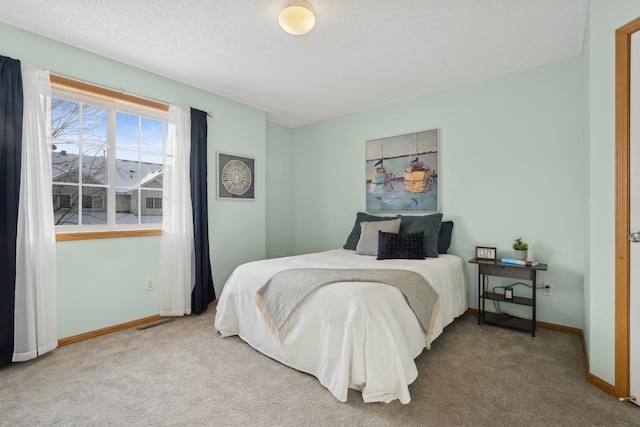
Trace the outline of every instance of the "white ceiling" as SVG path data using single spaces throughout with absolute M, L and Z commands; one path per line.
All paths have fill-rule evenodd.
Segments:
M 0 21 L 191 85 L 256 107 L 266 112 L 268 120 L 291 127 L 326 119 L 384 104 L 580 55 L 582 51 L 589 0 L 310 0 L 316 10 L 317 26 L 305 36 L 291 36 L 278 26 L 277 16 L 285 0 L 55 0 L 0 0 Z

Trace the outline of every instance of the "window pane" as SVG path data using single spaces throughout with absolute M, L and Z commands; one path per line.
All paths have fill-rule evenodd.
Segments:
M 141 156 L 141 161 L 144 163 L 148 163 L 156 166 L 158 167 L 154 169 L 161 170 L 162 168 L 163 160 L 163 156 L 160 154 L 156 154 L 142 153 Z
M 116 148 L 125 148 L 132 149 L 137 151 L 139 148 L 139 116 L 129 114 L 121 112 L 116 112 Z
M 116 213 L 131 213 L 131 194 L 138 189 L 130 188 L 118 187 L 116 189 Z
M 104 197 L 99 195 L 96 195 L 92 196 L 92 209 L 104 209 Z
M 163 122 L 156 120 L 142 117 L 141 122 L 141 150 L 149 152 L 162 153 L 163 151 Z
M 139 161 L 139 154 L 137 150 L 131 150 L 120 149 L 116 150 L 116 159 L 135 161 Z
M 142 223 L 162 223 L 162 191 L 154 190 L 144 189 L 141 189 L 142 196 L 145 201 L 140 217 Z
M 131 156 L 131 152 L 120 150 L 116 151 L 116 186 L 123 187 L 128 187 L 130 188 L 138 186 L 140 182 L 140 166 L 137 158 L 138 154 L 134 152 L 135 157 Z
M 54 218 L 54 223 L 57 225 L 78 225 L 78 187 L 73 185 L 53 185 Z
M 80 106 L 77 102 L 69 101 L 57 98 L 52 98 L 52 138 L 62 138 L 77 141 L 79 140 L 80 114 Z
M 82 171 L 82 182 L 90 184 L 108 184 L 108 171 L 106 147 L 102 146 L 86 145 L 83 148 Z
M 63 208 L 70 208 L 71 206 L 71 199 L 70 195 L 66 194 L 62 194 L 58 196 L 58 206 L 56 207 Z
M 52 177 L 54 182 L 78 182 L 79 158 L 79 148 L 78 144 L 72 143 L 61 143 L 56 141 L 53 143 L 52 164 Z
M 82 200 L 82 208 L 85 209 L 90 209 L 92 206 L 92 196 L 88 195 L 83 195 Z
M 82 208 L 85 209 L 95 210 L 97 211 L 104 210 L 104 196 L 100 195 L 82 195 Z
M 146 208 L 147 210 L 154 209 L 162 209 L 162 198 L 160 197 L 156 197 L 156 195 L 149 192 L 145 190 L 145 191 L 148 195 L 145 198 L 145 202 Z
M 139 224 L 138 213 L 139 190 L 135 188 L 130 188 L 116 187 L 116 224 L 120 225 L 123 224 Z
M 163 185 L 162 182 L 162 177 L 163 163 L 161 155 L 145 154 L 142 155 L 142 161 L 140 164 L 140 174 L 141 176 L 140 185 L 145 188 L 156 188 L 161 189 Z
M 90 225 L 95 224 L 107 224 L 107 189 L 102 187 L 96 187 L 82 186 L 82 224 L 86 224 Z
M 108 110 L 100 107 L 89 105 L 84 105 L 83 107 L 82 120 L 82 127 L 83 133 L 82 137 L 83 141 L 100 144 L 107 144 L 108 112 Z

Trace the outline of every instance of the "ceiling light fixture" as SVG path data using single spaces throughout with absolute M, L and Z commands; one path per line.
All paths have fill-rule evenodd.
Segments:
M 308 1 L 302 0 L 287 0 L 279 16 L 279 25 L 287 32 L 294 35 L 302 35 L 307 33 L 313 29 L 316 21 L 313 7 Z

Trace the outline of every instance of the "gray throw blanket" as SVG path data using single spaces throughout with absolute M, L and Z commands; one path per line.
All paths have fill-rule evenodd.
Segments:
M 256 303 L 267 323 L 278 339 L 280 330 L 292 312 L 307 295 L 319 287 L 332 283 L 341 282 L 376 282 L 395 286 L 403 293 L 410 307 L 414 312 L 427 336 L 427 344 L 431 342 L 431 330 L 440 306 L 439 295 L 422 275 L 412 271 L 395 269 L 334 269 L 310 268 L 285 270 L 277 273 L 263 286 L 257 291 L 255 299 Z

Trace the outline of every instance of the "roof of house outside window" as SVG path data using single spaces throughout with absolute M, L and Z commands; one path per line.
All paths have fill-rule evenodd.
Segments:
M 132 161 L 120 159 L 116 159 L 116 180 L 117 186 L 116 193 L 121 194 L 129 192 L 129 190 L 139 186 L 144 187 L 155 180 L 162 180 L 163 165 L 154 163 Z M 63 179 L 63 177 L 71 172 L 75 172 L 78 167 L 78 155 L 69 153 L 63 152 L 52 152 L 52 170 L 53 182 L 76 182 L 76 180 Z M 89 182 L 95 184 L 107 184 L 107 172 L 105 164 L 100 158 L 85 155 L 83 159 L 83 182 Z M 93 164 L 89 159 L 97 159 L 99 166 L 92 169 L 86 165 Z

